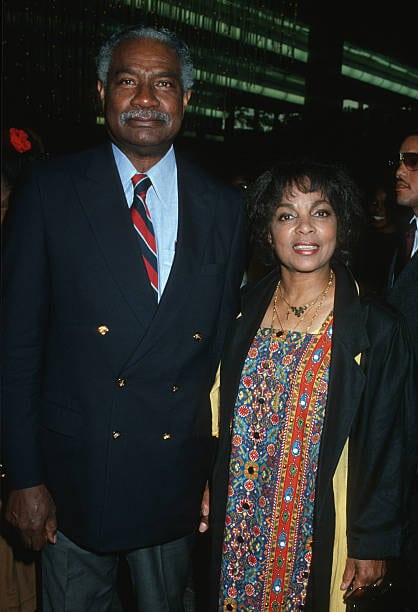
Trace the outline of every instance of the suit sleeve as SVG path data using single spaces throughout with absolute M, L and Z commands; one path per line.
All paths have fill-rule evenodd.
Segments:
M 47 325 L 50 299 L 48 265 L 44 221 L 39 188 L 34 171 L 11 203 L 6 219 L 3 238 L 2 301 L 2 379 L 3 459 L 8 488 L 13 489 L 33 486 L 42 482 L 42 471 L 38 440 L 38 428 L 41 376 L 44 348 L 44 332 Z
M 223 344 L 227 329 L 239 312 L 240 288 L 243 278 L 245 269 L 246 253 L 246 229 L 244 205 L 239 197 L 235 203 L 235 215 L 230 221 L 233 229 L 229 252 L 227 268 L 225 276 L 218 328 L 217 338 L 215 344 L 215 361 L 218 361 L 223 348 Z
M 379 317 L 375 320 L 371 346 L 364 356 L 364 368 L 367 380 L 360 408 L 350 436 L 347 515 L 348 556 L 360 559 L 381 559 L 400 556 L 406 497 L 412 480 L 413 449 L 411 445 L 411 432 L 416 430 L 416 415 L 411 410 L 411 402 L 417 406 L 417 396 L 412 345 L 403 320 Z

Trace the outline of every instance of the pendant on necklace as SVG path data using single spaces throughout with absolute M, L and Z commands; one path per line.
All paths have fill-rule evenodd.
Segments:
M 285 330 L 279 330 L 277 331 L 276 332 L 276 337 L 279 338 L 283 335 L 284 331 Z
M 304 306 L 290 306 L 291 309 L 296 317 L 300 318 L 305 312 L 307 308 L 307 305 L 302 305 Z M 290 311 L 288 311 L 288 316 L 290 313 Z

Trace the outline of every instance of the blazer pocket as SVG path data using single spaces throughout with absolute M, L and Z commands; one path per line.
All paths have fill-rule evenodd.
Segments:
M 82 415 L 70 407 L 70 406 L 49 398 L 42 400 L 42 410 L 41 425 L 46 429 L 68 436 L 78 436 L 82 428 Z

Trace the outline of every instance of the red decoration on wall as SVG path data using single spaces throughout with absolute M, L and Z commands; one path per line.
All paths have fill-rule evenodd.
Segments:
M 16 151 L 20 153 L 24 153 L 28 151 L 33 147 L 29 139 L 29 135 L 23 130 L 16 128 L 10 128 L 9 131 L 10 142 L 13 147 Z

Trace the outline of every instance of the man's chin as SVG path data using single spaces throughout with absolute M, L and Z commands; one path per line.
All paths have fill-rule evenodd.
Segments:
M 123 152 L 141 156 L 142 157 L 162 157 L 169 149 L 173 141 L 162 141 L 157 139 L 141 137 L 141 139 L 118 141 L 113 140 L 114 144 L 120 148 Z

